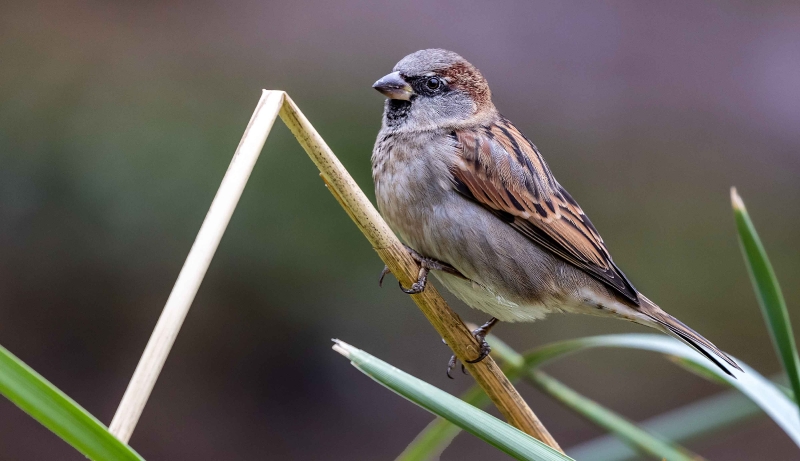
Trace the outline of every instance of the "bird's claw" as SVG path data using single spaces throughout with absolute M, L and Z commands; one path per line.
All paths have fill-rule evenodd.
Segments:
M 485 339 L 491 329 L 495 326 L 498 321 L 497 319 L 493 317 L 488 321 L 478 328 L 472 331 L 473 336 L 477 339 L 480 344 L 480 354 L 477 359 L 468 361 L 468 363 L 478 363 L 487 357 L 491 351 L 491 347 Z
M 379 280 L 379 287 L 382 287 L 382 284 L 385 276 L 391 272 L 387 264 L 381 272 Z
M 457 357 L 454 355 L 452 355 L 448 363 L 446 373 L 449 379 L 454 379 L 451 374 L 452 369 L 455 367 L 458 361 Z M 463 363 L 462 362 L 461 369 L 461 370 L 463 374 L 467 374 L 466 369 Z
M 467 360 L 468 363 L 477 363 L 485 359 L 491 352 L 491 347 L 485 339 L 485 337 L 477 335 L 473 333 L 480 344 L 480 353 L 477 359 L 471 360 Z
M 409 247 L 404 245 L 406 249 L 414 260 L 420 265 L 417 281 L 413 283 L 411 287 L 407 289 L 400 284 L 401 290 L 408 294 L 418 294 L 424 291 L 426 287 L 428 274 L 430 270 L 437 270 L 449 273 L 460 277 L 465 278 L 458 270 L 447 264 L 432 258 L 425 257 Z M 379 282 L 379 286 L 381 286 L 385 276 L 390 272 L 389 266 L 385 266 L 380 275 Z
M 408 289 L 404 288 L 400 282 L 400 287 L 403 292 L 407 294 L 416 294 L 420 293 L 424 291 L 427 283 L 427 277 L 429 272 L 429 268 L 423 265 L 420 269 L 417 281 Z
M 451 370 L 456 366 L 457 362 L 457 357 L 454 355 L 452 355 L 448 363 L 446 373 L 448 378 L 450 379 L 454 379 L 451 374 Z
M 496 318 L 492 318 L 480 327 L 472 331 L 473 336 L 477 339 L 480 345 L 480 352 L 478 357 L 473 360 L 467 360 L 466 362 L 471 364 L 480 362 L 486 358 L 491 352 L 491 347 L 485 339 L 491 329 L 496 325 L 498 321 Z M 454 354 L 449 360 L 446 374 L 450 379 L 454 379 L 451 374 L 452 369 L 454 368 L 458 360 Z M 462 372 L 466 374 L 465 365 L 462 362 Z M 442 341 L 447 344 L 444 339 Z

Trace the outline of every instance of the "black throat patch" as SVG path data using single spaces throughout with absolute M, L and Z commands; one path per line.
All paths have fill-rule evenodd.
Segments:
M 397 126 L 404 122 L 407 117 L 411 107 L 411 101 L 390 99 L 386 102 L 385 111 L 386 122 L 388 126 Z

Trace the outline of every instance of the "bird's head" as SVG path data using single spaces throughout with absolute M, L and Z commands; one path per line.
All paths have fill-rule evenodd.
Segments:
M 440 49 L 426 49 L 410 54 L 397 63 L 392 72 L 375 82 L 373 87 L 387 97 L 384 114 L 384 124 L 396 130 L 409 131 L 423 131 L 455 128 L 473 124 L 495 113 L 488 84 L 478 69 L 456 53 Z

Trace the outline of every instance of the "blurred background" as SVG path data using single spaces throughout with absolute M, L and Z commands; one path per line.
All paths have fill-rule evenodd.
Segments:
M 737 186 L 766 245 L 791 308 L 800 302 L 800 235 L 800 3 L 789 1 L 735 2 L 512 2 L 474 7 L 455 1 L 247 2 L 45 2 L 4 2 L 0 8 L 0 342 L 108 425 L 263 88 L 287 90 L 372 199 L 369 155 L 380 123 L 383 99 L 370 85 L 409 52 L 428 47 L 452 48 L 480 68 L 491 84 L 497 107 L 535 141 L 557 176 L 598 226 L 617 262 L 641 291 L 729 352 L 769 376 L 780 369 L 761 318 L 739 249 L 729 202 L 729 186 Z M 319 180 L 316 169 L 282 124 L 277 122 L 130 444 L 148 459 L 393 459 L 432 417 L 371 381 L 330 350 L 330 337 L 340 338 L 452 393 L 461 392 L 474 382 L 467 375 L 448 381 L 443 370 L 451 353 L 393 279 L 380 290 L 376 280 L 383 265 Z M 651 353 L 609 349 L 578 354 L 546 368 L 572 387 L 638 421 L 721 390 Z M 689 446 L 710 459 L 797 459 L 797 448 L 767 416 Z M 0 459 L 83 459 L 79 454 L 7 401 L 0 398 Z M 555 316 L 536 324 L 502 324 L 495 332 L 521 351 L 556 340 L 603 333 L 647 331 L 621 321 Z M 589 440 L 601 432 L 522 383 L 520 390 L 563 447 Z M 442 459 L 500 459 L 498 452 L 470 435 L 460 435 Z M 487 317 L 454 300 L 453 306 L 467 321 L 482 322 Z

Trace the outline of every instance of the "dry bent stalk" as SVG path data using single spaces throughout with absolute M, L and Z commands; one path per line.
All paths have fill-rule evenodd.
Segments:
M 328 188 L 369 241 L 382 260 L 387 264 L 393 275 L 405 286 L 409 286 L 417 280 L 419 266 L 412 258 L 338 159 L 288 95 L 283 94 L 284 100 L 279 115 L 319 169 L 322 177 Z M 471 364 L 467 361 L 479 356 L 479 345 L 458 315 L 454 313 L 432 285 L 428 284 L 424 291 L 411 297 L 434 327 L 497 407 L 511 424 L 555 449 L 564 452 L 490 356 L 478 363 Z M 273 92 L 265 91 L 265 96 Z
M 250 121 L 167 302 L 152 334 L 110 426 L 110 432 L 125 443 L 129 440 L 165 362 L 248 179 L 278 113 L 317 166 L 330 190 L 397 278 L 407 287 L 416 280 L 419 268 L 340 162 L 298 108 L 283 91 L 265 91 Z M 460 319 L 447 305 L 431 284 L 425 291 L 412 297 L 435 328 L 462 361 L 475 379 L 510 423 L 552 447 L 563 452 L 490 356 L 479 363 L 471 364 L 465 361 L 478 356 L 478 343 Z
M 284 100 L 282 92 L 265 92 L 258 104 L 239 144 L 173 288 L 110 425 L 110 432 L 123 442 L 129 440 L 182 325 L 240 197 Z

